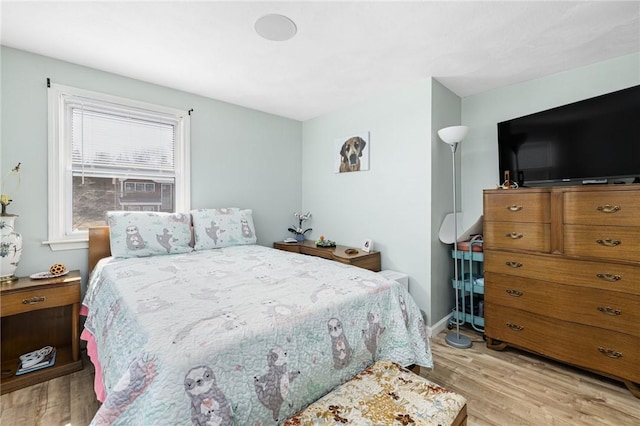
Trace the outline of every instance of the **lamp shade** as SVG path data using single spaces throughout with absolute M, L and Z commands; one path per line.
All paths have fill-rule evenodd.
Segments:
M 442 141 L 448 144 L 452 145 L 461 142 L 466 136 L 469 130 L 467 126 L 451 126 L 438 130 L 438 135 Z

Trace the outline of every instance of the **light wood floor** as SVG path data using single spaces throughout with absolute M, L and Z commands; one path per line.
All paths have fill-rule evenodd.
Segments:
M 422 375 L 437 383 L 461 394 L 467 399 L 468 415 L 468 426 L 485 425 L 600 425 L 622 426 L 640 425 L 640 399 L 634 397 L 622 383 L 519 350 L 510 348 L 500 351 L 487 349 L 481 334 L 461 328 L 461 333 L 471 338 L 473 344 L 471 349 L 457 349 L 445 344 L 446 331 L 432 338 L 432 349 L 434 361 L 434 371 L 421 371 Z
M 82 351 L 84 369 L 74 373 L 2 395 L 0 401 L 0 426 L 84 426 L 88 425 L 100 406 L 93 391 L 94 369 L 84 351 Z
M 433 371 L 423 370 L 422 374 L 431 380 L 465 396 L 468 402 L 468 426 L 485 425 L 602 425 L 623 426 L 640 425 L 640 400 L 632 396 L 623 385 L 618 382 L 514 349 L 498 352 L 487 349 L 479 333 L 463 330 L 474 342 L 471 349 L 458 349 L 448 346 L 444 341 L 445 332 L 431 339 L 435 366 Z M 7 426 L 83 426 L 88 424 L 99 406 L 93 394 L 93 369 L 85 359 L 85 370 L 4 395 L 0 399 L 0 425 Z

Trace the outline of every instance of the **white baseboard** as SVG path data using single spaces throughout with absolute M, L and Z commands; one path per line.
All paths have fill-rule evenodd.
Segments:
M 430 338 L 435 335 L 439 334 L 441 332 L 446 329 L 450 319 L 452 317 L 452 313 L 450 313 L 450 314 L 446 316 L 439 321 L 431 327 L 426 327 L 427 336 Z

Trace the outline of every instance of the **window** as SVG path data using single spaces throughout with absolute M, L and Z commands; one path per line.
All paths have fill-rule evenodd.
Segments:
M 154 192 L 156 191 L 155 187 L 155 183 L 151 183 L 137 182 L 129 181 L 125 183 L 125 191 L 130 192 Z
M 155 187 L 155 183 L 133 182 L 125 182 L 125 192 L 154 192 L 156 191 Z
M 189 211 L 189 114 L 183 111 L 59 85 L 52 84 L 49 90 L 49 242 L 53 250 L 82 248 L 87 246 L 87 231 L 89 227 L 105 225 L 105 212 L 111 210 L 146 211 Z

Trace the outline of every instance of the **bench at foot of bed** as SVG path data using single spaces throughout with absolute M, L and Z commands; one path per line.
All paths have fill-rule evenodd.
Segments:
M 289 426 L 311 424 L 315 425 L 328 424 L 349 424 L 361 426 L 374 425 L 443 425 L 465 426 L 467 417 L 465 398 L 425 379 L 408 370 L 388 361 L 379 361 L 289 419 L 283 424 Z

